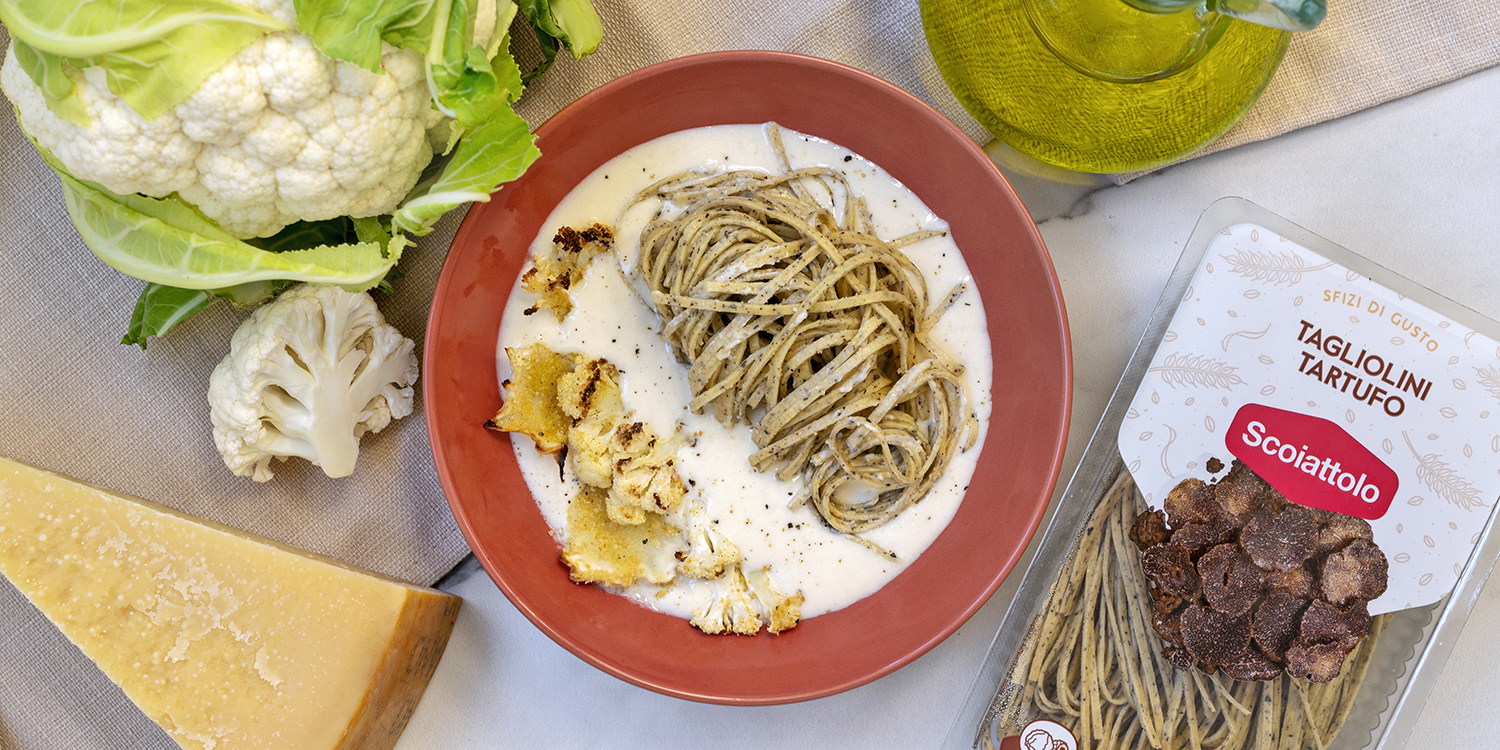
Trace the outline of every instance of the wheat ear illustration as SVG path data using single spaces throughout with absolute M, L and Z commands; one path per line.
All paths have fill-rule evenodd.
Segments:
M 1331 262 L 1315 266 L 1307 266 L 1305 260 L 1295 252 L 1275 253 L 1240 249 L 1233 255 L 1223 256 L 1231 271 L 1249 279 L 1268 283 L 1278 286 L 1282 284 L 1293 285 L 1300 281 L 1303 274 L 1332 266 Z
M 1406 432 L 1402 430 L 1402 435 L 1411 453 L 1418 461 L 1416 476 L 1435 493 L 1466 511 L 1471 511 L 1476 507 L 1481 508 L 1488 507 L 1479 497 L 1478 490 L 1444 462 L 1439 454 L 1431 453 L 1425 455 L 1419 454 Z
M 1222 361 L 1196 354 L 1184 354 L 1174 353 L 1164 358 L 1161 364 L 1147 371 L 1158 373 L 1162 381 L 1174 387 L 1179 385 L 1186 386 L 1232 389 L 1237 385 L 1241 385 L 1245 382 L 1235 373 L 1236 367 Z
M 1491 366 L 1482 369 L 1475 366 L 1476 378 L 1478 382 L 1491 397 L 1500 400 L 1500 371 Z

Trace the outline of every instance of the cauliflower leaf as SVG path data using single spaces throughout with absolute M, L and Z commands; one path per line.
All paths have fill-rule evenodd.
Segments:
M 159 199 L 138 195 L 119 196 L 91 183 L 60 173 L 67 209 L 85 243 L 107 264 L 126 274 L 146 281 L 188 289 L 217 289 L 260 280 L 279 279 L 337 285 L 359 292 L 374 286 L 396 265 L 406 240 L 394 237 L 388 245 L 372 242 L 316 247 L 278 253 L 268 252 L 228 235 L 183 203 L 171 198 Z
M 541 154 L 526 122 L 509 108 L 501 108 L 489 119 L 463 135 L 449 161 L 436 180 L 415 190 L 394 213 L 393 226 L 401 231 L 420 236 L 428 233 L 438 217 L 466 202 L 488 202 L 497 186 L 521 176 Z
M 575 58 L 580 58 L 593 52 L 602 39 L 602 22 L 588 0 L 519 0 L 520 8 L 532 29 L 543 55 L 543 60 L 523 77 L 527 82 L 543 74 L 550 68 L 560 48 L 564 46 L 573 51 Z

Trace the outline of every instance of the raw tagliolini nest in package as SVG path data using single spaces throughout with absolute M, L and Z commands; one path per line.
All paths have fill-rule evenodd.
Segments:
M 1150 509 L 1123 467 L 1100 497 L 1017 656 L 996 706 L 997 736 L 1016 735 L 1033 719 L 1052 720 L 1074 732 L 1080 748 L 1295 748 L 1326 746 L 1345 722 L 1387 616 L 1370 617 L 1358 595 L 1340 599 L 1352 577 L 1341 572 L 1340 555 L 1368 543 L 1368 525 L 1352 517 L 1325 513 L 1288 541 L 1299 549 L 1317 549 L 1320 534 L 1327 549 L 1287 566 L 1281 556 L 1269 570 L 1255 563 L 1265 548 L 1263 526 L 1289 511 L 1296 516 L 1309 510 L 1293 505 L 1239 463 L 1214 485 L 1190 478 L 1165 500 L 1166 510 Z M 1385 590 L 1385 567 L 1376 564 L 1355 574 L 1359 584 Z

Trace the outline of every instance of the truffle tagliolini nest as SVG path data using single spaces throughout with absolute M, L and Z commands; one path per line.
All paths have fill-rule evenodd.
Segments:
M 1195 478 L 1182 481 L 1168 494 L 1162 510 L 1149 509 L 1137 517 L 1129 537 L 1142 549 L 1141 568 L 1153 584 L 1154 628 L 1168 643 L 1162 653 L 1181 670 L 1196 667 L 1208 673 L 1220 668 L 1231 677 L 1244 680 L 1269 680 L 1283 672 L 1324 684 L 1339 674 L 1344 658 L 1366 636 L 1371 622 L 1366 604 L 1386 590 L 1388 565 L 1385 555 L 1375 544 L 1369 524 L 1361 519 L 1293 504 L 1237 460 L 1226 476 L 1212 485 Z

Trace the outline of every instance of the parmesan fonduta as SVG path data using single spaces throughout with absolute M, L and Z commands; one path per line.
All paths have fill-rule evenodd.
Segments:
M 777 172 L 776 158 L 763 125 L 727 125 L 680 131 L 631 148 L 598 168 L 558 203 L 531 247 L 532 255 L 548 253 L 559 227 L 584 228 L 596 222 L 615 230 L 615 254 L 597 257 L 571 295 L 574 308 L 560 324 L 551 314 L 522 315 L 536 298 L 516 284 L 506 305 L 496 353 L 501 382 L 513 372 L 503 350 L 539 342 L 556 351 L 606 358 L 620 369 L 625 408 L 660 435 L 671 435 L 679 425 L 698 439 L 678 453 L 677 469 L 716 522 L 714 528 L 739 547 L 746 571 L 766 566 L 779 591 L 803 593 L 802 618 L 835 611 L 871 594 L 898 575 L 936 539 L 958 508 L 978 460 L 991 410 L 991 353 L 984 311 L 961 253 L 948 234 L 908 245 L 904 251 L 925 274 L 930 299 L 940 301 L 960 282 L 969 288 L 933 331 L 949 356 L 963 366 L 969 406 L 981 424 L 975 447 L 955 457 L 939 484 L 919 503 L 865 537 L 900 557 L 893 562 L 822 524 L 811 504 L 795 509 L 787 507 L 802 479 L 785 480 L 754 470 L 747 459 L 755 450 L 748 425 L 723 426 L 710 413 L 692 414 L 686 369 L 660 334 L 661 321 L 633 290 L 630 273 L 639 254 L 639 235 L 661 204 L 654 199 L 630 206 L 637 194 L 660 178 L 686 170 L 750 169 Z M 839 169 L 868 203 L 879 237 L 889 240 L 919 230 L 948 228 L 917 196 L 872 162 L 831 142 L 782 129 L 782 138 L 792 168 L 821 165 Z M 554 457 L 538 454 L 530 440 L 513 440 L 517 460 L 544 517 L 558 534 L 564 529 L 568 502 L 580 489 L 570 467 L 560 476 Z M 648 608 L 687 618 L 711 596 L 706 583 L 680 576 L 667 589 L 644 583 L 620 591 Z

